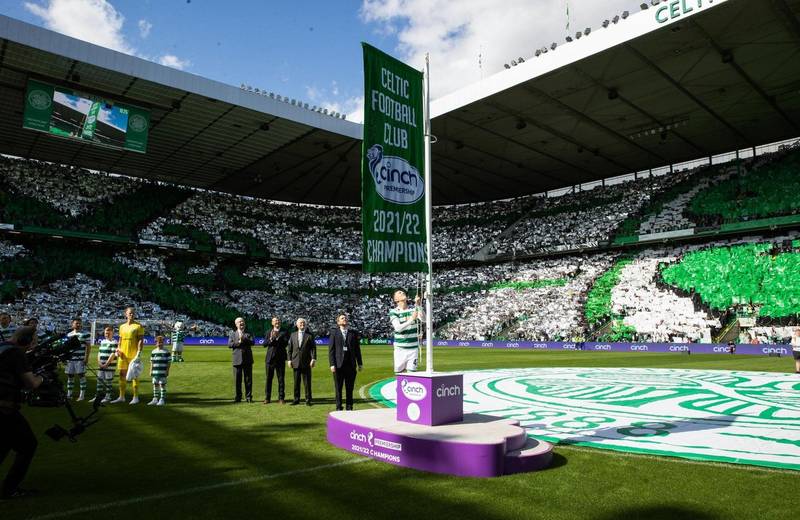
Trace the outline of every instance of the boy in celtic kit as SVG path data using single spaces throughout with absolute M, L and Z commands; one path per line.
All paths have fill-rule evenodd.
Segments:
M 164 336 L 157 336 L 155 339 L 155 347 L 150 356 L 150 374 L 153 386 L 153 398 L 147 405 L 153 405 L 162 406 L 166 405 L 166 388 L 171 356 L 169 352 L 164 347 Z
M 101 398 L 103 403 L 107 403 L 111 402 L 113 377 L 116 369 L 116 352 L 118 345 L 113 336 L 113 328 L 107 325 L 104 330 L 104 338 L 99 345 L 98 356 L 97 387 L 95 401 Z
M 76 377 L 79 381 L 79 393 L 77 401 L 82 401 L 85 397 L 87 382 L 85 373 L 89 358 L 91 349 L 91 341 L 90 334 L 82 331 L 82 319 L 76 318 L 71 321 L 71 330 L 66 337 L 77 337 L 80 342 L 80 346 L 74 350 L 65 368 L 65 372 L 67 376 L 66 389 L 67 399 L 72 398 L 73 392 L 72 393 L 73 381 Z

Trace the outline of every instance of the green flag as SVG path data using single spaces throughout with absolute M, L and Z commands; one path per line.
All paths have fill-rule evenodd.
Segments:
M 91 106 L 87 114 L 83 127 L 81 136 L 82 138 L 91 140 L 93 138 L 97 124 L 97 120 L 101 105 L 99 101 L 94 101 Z
M 423 76 L 421 72 L 364 43 L 365 98 L 361 177 L 363 248 L 363 272 L 427 272 L 425 216 L 423 89 Z

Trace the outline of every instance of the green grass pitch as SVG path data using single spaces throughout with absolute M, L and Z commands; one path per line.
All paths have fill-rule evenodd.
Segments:
M 332 378 L 324 363 L 313 370 L 315 406 L 263 405 L 263 360 L 254 366 L 255 404 L 233 404 L 230 355 L 226 348 L 187 348 L 187 363 L 171 367 L 168 407 L 145 407 L 152 394 L 148 378 L 142 382 L 142 404 L 105 406 L 99 423 L 83 434 L 77 443 L 51 441 L 42 432 L 55 422 L 66 425 L 64 409 L 25 409 L 41 444 L 25 485 L 41 490 L 38 498 L 0 503 L 0 518 L 187 518 L 198 519 L 241 518 L 435 518 L 648 519 L 779 519 L 796 517 L 794 492 L 800 485 L 800 473 L 745 466 L 694 462 L 558 445 L 553 467 L 541 472 L 490 479 L 466 479 L 423 473 L 364 459 L 329 446 L 325 439 L 325 417 L 333 408 Z M 792 359 L 785 358 L 573 352 L 502 351 L 443 348 L 436 350 L 437 371 L 546 366 L 696 368 L 787 372 L 793 369 Z M 391 347 L 369 346 L 364 349 L 365 370 L 357 377 L 356 388 L 366 397 L 369 384 L 391 376 Z M 363 397 L 356 402 L 357 409 L 376 405 Z M 90 405 L 79 403 L 77 411 L 87 413 Z M 291 395 L 292 375 L 287 373 L 287 386 Z M 2 476 L 9 466 L 7 459 L 0 469 Z

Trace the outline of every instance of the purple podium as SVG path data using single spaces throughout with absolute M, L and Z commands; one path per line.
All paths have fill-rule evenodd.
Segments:
M 410 375 L 399 375 L 396 380 L 397 386 L 397 420 L 421 425 L 434 426 L 463 421 L 463 376 L 459 374 L 430 374 L 422 373 Z
M 327 421 L 327 439 L 333 446 L 387 463 L 431 472 L 468 477 L 491 477 L 539 470 L 548 467 L 552 459 L 553 446 L 549 443 L 529 438 L 517 421 L 479 414 L 463 414 L 464 387 L 462 374 L 432 373 L 414 373 L 397 375 L 397 410 L 391 408 L 330 412 Z

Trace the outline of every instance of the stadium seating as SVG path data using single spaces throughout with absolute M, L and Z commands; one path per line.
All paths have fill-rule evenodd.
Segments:
M 800 314 L 800 254 L 793 252 L 774 254 L 771 242 L 733 247 L 714 247 L 685 255 L 680 262 L 663 270 L 662 275 L 665 282 L 683 290 L 696 293 L 702 301 L 712 309 L 722 310 L 744 305 L 758 306 L 759 317 L 780 318 Z
M 797 233 L 765 240 L 752 237 L 687 246 L 659 246 L 626 254 L 603 252 L 462 267 L 457 262 L 478 257 L 490 259 L 606 247 L 613 235 L 661 232 L 714 221 L 730 221 L 797 212 L 795 171 L 800 163 L 800 153 L 789 150 L 751 160 L 744 176 L 734 163 L 617 183 L 553 197 L 526 196 L 503 201 L 434 208 L 434 260 L 452 263 L 436 267 L 434 322 L 438 337 L 464 340 L 498 338 L 548 340 L 585 338 L 608 340 L 709 341 L 723 314 L 747 303 L 756 306 L 763 326 L 777 326 L 758 336 L 784 338 L 788 323 L 769 324 L 763 320 L 796 320 L 800 307 Z M 387 313 L 393 288 L 404 287 L 414 293 L 419 280 L 412 274 L 361 274 L 360 214 L 358 209 L 285 204 L 214 192 L 192 190 L 120 176 L 4 157 L 0 161 L 0 222 L 130 237 L 124 249 L 83 242 L 80 247 L 25 242 L 24 236 L 0 241 L 0 300 L 19 318 L 37 313 L 52 327 L 76 312 L 104 317 L 118 314 L 119 306 L 134 301 L 154 319 L 189 320 L 199 325 L 194 334 L 222 334 L 238 314 L 246 316 L 255 330 L 263 329 L 274 314 L 287 319 L 303 315 L 313 330 L 325 332 L 338 310 L 352 314 L 354 325 L 371 338 L 390 335 Z M 282 258 L 312 262 L 304 267 L 277 267 L 273 261 Z M 108 304 L 81 307 L 80 298 L 101 298 L 107 294 Z M 163 249 L 137 246 L 134 239 Z
M 96 172 L 48 163 L 0 157 L 0 221 L 20 225 L 39 226 L 57 229 L 94 232 L 110 235 L 132 237 L 140 226 L 152 220 L 166 208 L 170 208 L 188 196 L 188 190 L 100 172 Z
M 689 214 L 710 223 L 727 223 L 800 213 L 800 199 L 796 196 L 800 189 L 800 150 L 794 150 L 777 155 L 772 162 L 734 176 L 727 180 L 699 192 L 692 201 L 688 209 Z

